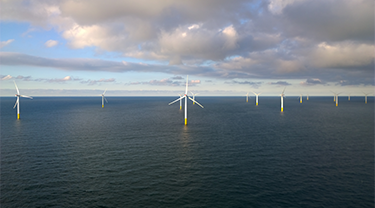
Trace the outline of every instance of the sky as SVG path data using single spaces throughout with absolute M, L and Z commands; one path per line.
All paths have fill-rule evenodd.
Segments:
M 191 0 L 187 1 L 167 0 L 105 0 L 0 0 L 0 96 L 13 96 L 16 92 L 13 81 L 17 83 L 21 93 L 32 96 L 96 96 L 107 89 L 106 96 L 175 96 L 184 92 L 187 75 L 189 80 L 189 90 L 202 96 L 244 96 L 248 91 L 261 92 L 265 96 L 277 96 L 285 89 L 285 96 L 297 95 L 324 96 L 333 95 L 331 91 L 354 95 L 374 92 L 374 0 L 270 0 L 266 1 L 254 0 Z

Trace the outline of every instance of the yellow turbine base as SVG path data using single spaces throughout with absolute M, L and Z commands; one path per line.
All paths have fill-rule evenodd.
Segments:
M 17 114 L 17 119 L 20 119 L 20 114 Z
M 182 108 L 182 106 L 180 106 L 180 111 Z
M 255 104 L 258 105 L 258 103 Z
M 281 112 L 283 112 L 283 108 L 281 108 Z
M 336 105 L 337 106 L 338 106 L 337 102 Z
M 302 101 L 299 102 L 302 103 Z
M 306 99 L 309 100 L 309 98 Z
M 195 103 L 196 102 L 193 102 L 193 106 Z
M 185 125 L 187 125 L 187 118 L 185 118 Z
M 367 101 L 364 103 L 367 104 Z
M 104 108 L 104 105 L 102 105 L 102 108 Z
M 249 100 L 245 101 L 248 102 L 248 101 Z

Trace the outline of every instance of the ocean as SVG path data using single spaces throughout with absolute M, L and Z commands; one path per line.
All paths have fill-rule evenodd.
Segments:
M 12 110 L 16 97 L 1 97 L 1 207 L 215 207 L 374 207 L 374 99 L 370 96 L 366 105 L 363 97 L 339 98 L 339 106 L 336 107 L 332 97 L 312 97 L 307 101 L 305 96 L 302 105 L 297 97 L 284 97 L 284 112 L 280 112 L 280 98 L 260 96 L 258 107 L 253 96 L 247 104 L 244 97 L 195 97 L 204 108 L 188 103 L 188 125 L 184 126 L 184 110 L 179 110 L 179 102 L 169 106 L 177 97 L 107 97 L 108 103 L 102 109 L 100 97 L 36 97 L 32 100 L 20 98 L 20 120 L 17 120 L 16 109 Z

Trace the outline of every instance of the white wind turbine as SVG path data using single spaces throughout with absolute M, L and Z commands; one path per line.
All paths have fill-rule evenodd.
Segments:
M 331 91 L 334 95 L 334 100 L 332 101 L 336 102 L 336 93 L 332 91 Z
M 307 100 L 309 100 L 309 94 L 307 94 Z
M 253 92 L 253 93 L 256 97 L 256 105 L 258 105 L 258 97 L 261 93 L 262 92 L 258 93 Z
M 339 96 L 338 95 L 342 93 L 333 93 L 335 94 L 335 98 L 336 106 L 338 106 L 338 100 Z
M 14 80 L 14 82 L 17 92 L 17 94 L 15 95 L 17 98 L 16 102 L 13 108 L 13 110 L 16 106 L 17 104 L 17 119 L 20 119 L 20 112 L 19 107 L 20 103 L 19 101 L 20 97 L 23 97 L 33 99 L 32 97 L 24 95 L 20 95 L 19 90 L 15 82 Z
M 371 93 L 366 93 L 362 92 L 365 96 L 365 104 L 367 104 L 367 95 Z
M 180 111 L 182 108 L 182 98 L 180 101 Z M 178 94 L 180 97 L 181 99 L 182 95 L 180 94 Z
M 191 98 L 187 95 L 188 89 L 188 77 L 187 75 L 186 87 L 185 94 L 181 97 L 170 103 L 168 104 L 170 105 L 178 101 L 183 99 L 184 97 L 185 99 L 185 125 L 187 125 L 187 99 L 189 99 L 196 103 L 201 107 L 204 108 L 203 106 L 193 99 Z
M 350 97 L 351 93 L 348 93 L 348 101 L 350 101 Z
M 108 104 L 108 102 L 104 95 L 107 90 L 107 89 L 101 94 L 102 98 L 102 108 L 104 108 L 104 99 Z
M 300 94 L 300 103 L 302 103 L 302 96 L 304 95 Z
M 281 97 L 281 112 L 283 112 L 283 99 L 285 95 L 284 93 L 286 86 L 280 95 Z
M 249 92 L 246 94 L 246 102 L 248 102 Z
M 193 100 L 194 100 L 195 100 L 195 96 L 199 94 L 200 93 L 195 93 L 194 95 L 194 93 L 190 91 L 193 96 Z M 196 103 L 193 101 L 193 105 Z

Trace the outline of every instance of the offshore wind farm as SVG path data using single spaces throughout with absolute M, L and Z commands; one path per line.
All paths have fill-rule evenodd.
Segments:
M 289 207 L 375 207 L 374 170 L 375 112 L 374 97 L 375 87 L 374 1 L 368 0 L 249 0 L 227 1 L 201 0 L 180 1 L 174 0 L 105 0 L 70 0 L 48 1 L 21 0 L 0 2 L 0 208 L 27 207 Z

